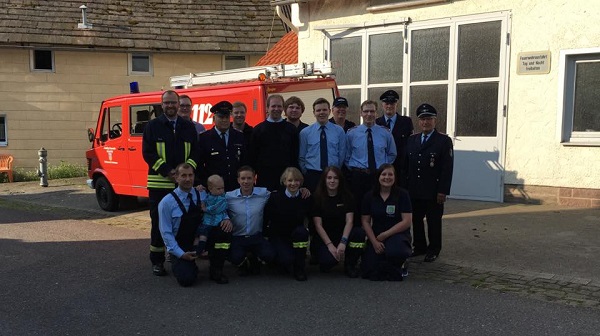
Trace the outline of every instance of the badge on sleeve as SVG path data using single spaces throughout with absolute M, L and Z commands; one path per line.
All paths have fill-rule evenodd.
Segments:
M 390 215 L 394 215 L 395 213 L 395 205 L 387 205 L 386 208 L 386 214 Z

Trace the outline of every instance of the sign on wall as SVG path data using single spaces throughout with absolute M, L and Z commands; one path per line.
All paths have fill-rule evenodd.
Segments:
M 517 59 L 518 64 L 517 67 L 517 74 L 547 74 L 550 72 L 550 68 L 551 54 L 549 50 L 545 51 L 523 52 L 519 53 Z

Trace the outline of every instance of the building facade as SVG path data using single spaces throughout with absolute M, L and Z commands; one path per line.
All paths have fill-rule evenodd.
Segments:
M 284 27 L 267 0 L 255 1 L 238 1 L 234 4 L 217 1 L 119 1 L 101 0 L 88 4 L 87 8 L 81 8 L 81 1 L 8 0 L 0 11 L 0 153 L 14 155 L 16 168 L 32 169 L 38 166 L 37 151 L 43 146 L 48 152 L 49 165 L 57 164 L 61 161 L 85 165 L 85 150 L 90 147 L 85 129 L 95 127 L 101 101 L 109 97 L 129 93 L 131 82 L 137 82 L 141 91 L 154 91 L 169 88 L 169 77 L 194 72 L 203 72 L 251 66 L 285 33 Z
M 517 200 L 535 203 L 547 202 L 575 206 L 600 207 L 600 102 L 595 97 L 600 88 L 600 28 L 594 20 L 600 17 L 600 4 L 583 0 L 569 1 L 475 0 L 457 1 L 435 0 L 355 0 L 349 1 L 315 0 L 311 1 L 272 1 L 273 5 L 294 3 L 293 20 L 298 29 L 300 61 L 330 60 L 335 64 L 340 92 L 350 100 L 353 120 L 358 121 L 359 103 L 366 99 L 376 99 L 387 89 L 394 89 L 401 94 L 400 113 L 414 117 L 416 106 L 427 101 L 438 109 L 438 130 L 453 137 L 455 152 L 455 168 L 452 197 L 490 201 Z

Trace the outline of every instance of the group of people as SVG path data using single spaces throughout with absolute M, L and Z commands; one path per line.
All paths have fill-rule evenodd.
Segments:
M 299 281 L 307 280 L 305 261 L 309 245 L 311 260 L 318 264 L 321 272 L 328 272 L 341 262 L 346 276 L 381 280 L 400 281 L 407 274 L 406 261 L 410 256 L 425 255 L 425 262 L 435 261 L 441 250 L 441 220 L 452 177 L 453 153 L 451 138 L 434 130 L 438 111 L 427 103 L 416 108 L 420 132 L 414 134 L 412 119 L 396 113 L 399 95 L 391 89 L 380 96 L 384 114 L 377 119 L 378 101 L 366 100 L 360 106 L 362 124 L 357 126 L 345 118 L 349 103 L 344 97 L 336 97 L 332 103 L 323 98 L 316 99 L 312 106 L 316 122 L 309 126 L 300 120 L 306 106 L 299 97 L 284 98 L 276 94 L 266 98 L 267 119 L 253 128 L 245 123 L 246 107 L 243 103 L 223 101 L 211 107 L 215 126 L 205 132 L 189 121 L 190 98 L 167 90 L 162 95 L 163 114 L 150 122 L 143 133 L 143 155 L 149 167 L 148 180 L 150 215 L 152 224 L 150 254 L 154 275 L 165 275 L 165 250 L 171 256 L 172 272 L 181 286 L 191 286 L 197 279 L 196 257 L 208 250 L 210 279 L 220 284 L 229 283 L 222 269 L 226 260 L 237 266 L 240 276 L 258 274 L 262 265 L 270 265 L 283 274 L 289 274 Z M 425 217 L 427 221 L 427 236 L 425 232 Z

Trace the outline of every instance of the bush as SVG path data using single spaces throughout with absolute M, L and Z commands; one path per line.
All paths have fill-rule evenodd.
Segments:
M 87 176 L 87 168 L 83 165 L 72 164 L 64 161 L 61 161 L 57 166 L 48 166 L 48 179 L 56 179 L 78 177 L 82 177 Z M 21 168 L 16 168 L 13 174 L 15 182 L 30 181 L 35 181 L 40 179 L 37 169 L 33 170 L 33 169 L 28 170 Z M 8 182 L 8 178 L 6 174 L 0 174 L 0 183 Z

